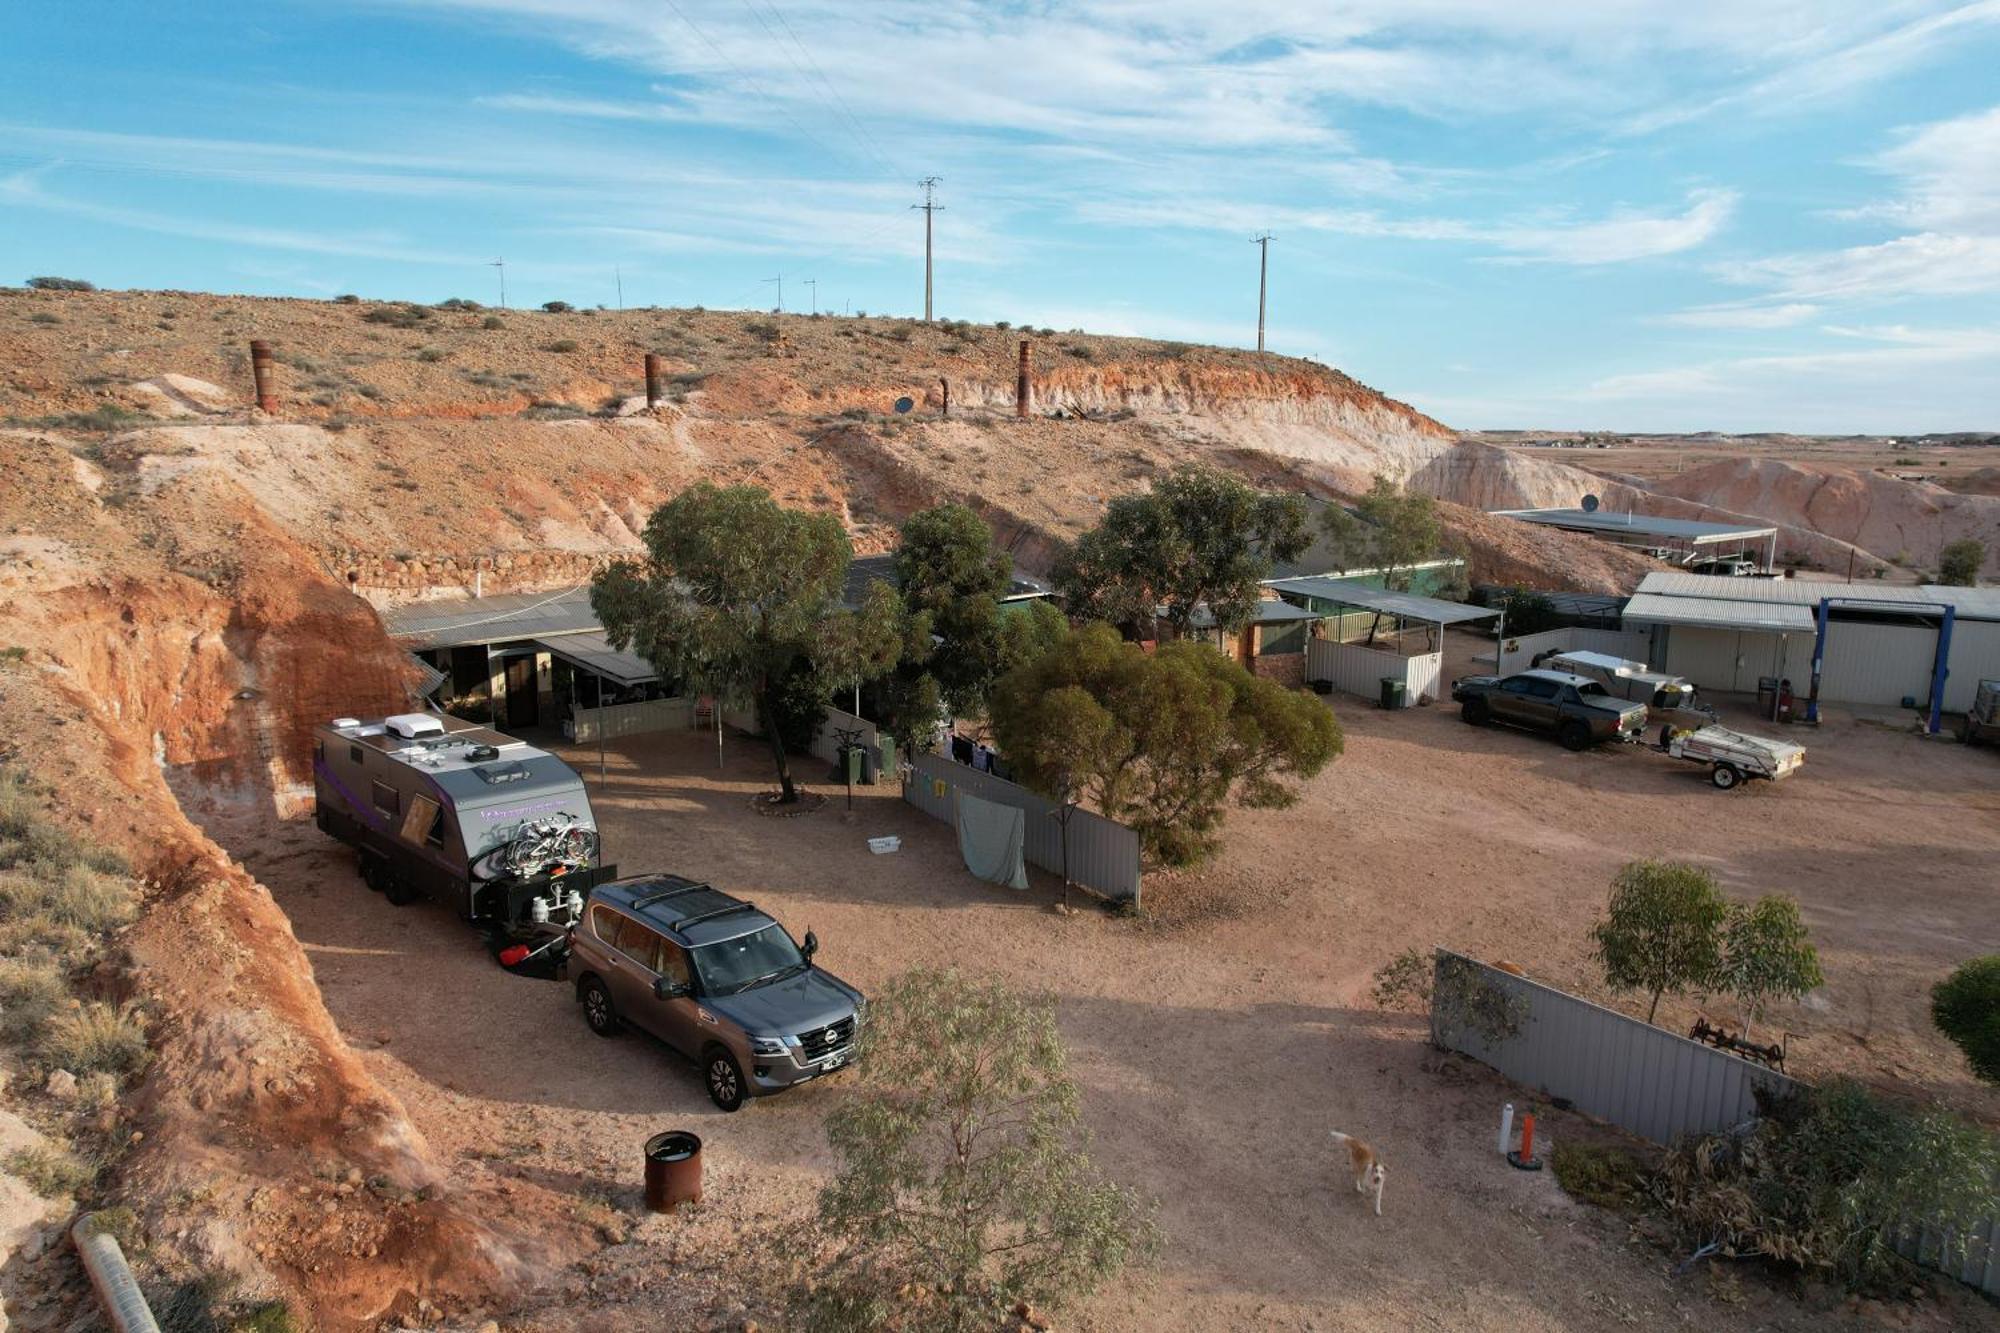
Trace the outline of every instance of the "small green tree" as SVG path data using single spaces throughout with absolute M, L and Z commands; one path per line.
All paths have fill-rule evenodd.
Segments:
M 1774 999 L 1795 999 L 1825 983 L 1814 947 L 1796 899 L 1775 894 L 1762 897 L 1753 904 L 1731 906 L 1724 929 L 1724 953 L 1713 982 L 1723 991 L 1735 997 L 1741 1007 L 1744 1035 L 1747 1039 L 1765 1004 Z
M 1167 621 L 1174 637 L 1187 637 L 1197 610 L 1206 606 L 1218 627 L 1228 633 L 1247 624 L 1261 596 L 1259 585 L 1276 560 L 1295 559 L 1310 543 L 1306 507 L 1301 497 L 1260 493 L 1227 472 L 1186 464 L 1158 479 L 1148 493 L 1113 499 L 1103 519 L 1060 555 L 1053 570 L 1054 582 L 1072 620 L 1097 620 L 1150 634 L 1156 613 Z
M 1358 566 L 1382 569 L 1386 588 L 1408 590 L 1415 566 L 1436 557 L 1442 546 L 1443 534 L 1433 497 L 1420 492 L 1407 491 L 1381 474 L 1374 477 L 1370 490 L 1357 503 L 1351 516 L 1341 505 L 1330 505 L 1321 516 L 1330 540 Z
M 1686 863 L 1642 860 L 1626 864 L 1613 879 L 1606 918 L 1593 928 L 1594 954 L 1603 965 L 1607 984 L 1618 990 L 1634 990 L 1650 995 L 1647 1022 L 1653 1023 L 1661 995 L 1711 984 L 1721 961 L 1722 928 L 1729 909 L 1709 871 Z
M 890 589 L 879 588 L 858 612 L 841 609 L 841 596 L 852 549 L 836 517 L 782 509 L 766 491 L 750 486 L 719 488 L 704 481 L 659 507 L 647 523 L 645 560 L 619 562 L 597 575 L 591 600 L 614 647 L 633 649 L 669 677 L 719 697 L 752 700 L 771 747 L 784 803 L 798 800 L 786 753 L 781 694 L 805 687 L 824 700 L 835 685 L 885 670 L 897 660 L 906 626 L 900 602 Z
M 1011 758 L 1038 745 L 1043 695 L 1076 686 L 1111 717 L 1117 742 L 1116 761 L 1092 766 L 1084 790 L 1100 812 L 1135 829 L 1147 854 L 1166 864 L 1192 865 L 1216 850 L 1224 805 L 1232 800 L 1251 807 L 1283 807 L 1296 799 L 1295 782 L 1317 775 L 1343 748 L 1339 724 L 1322 701 L 1252 675 L 1231 657 L 1197 641 L 1170 642 L 1149 654 L 1105 625 L 1094 625 L 1063 633 L 1046 652 L 1003 676 L 993 691 L 992 722 L 1000 750 Z
M 903 525 L 894 563 L 903 601 L 912 612 L 926 618 L 926 633 L 909 636 L 897 668 L 880 682 L 875 696 L 889 731 L 905 748 L 918 749 L 928 739 L 943 709 L 959 715 L 983 715 L 990 686 L 1001 668 L 1002 601 L 1011 583 L 1011 558 L 994 548 L 990 529 L 974 511 L 963 505 L 947 504 L 914 513 Z
M 1504 611 L 1504 629 L 1509 636 L 1529 636 L 1559 627 L 1560 616 L 1550 599 L 1542 593 L 1527 589 L 1514 588 L 1503 591 L 1493 604 Z
M 1985 560 L 1986 552 L 1984 545 L 1975 539 L 1966 538 L 1951 542 L 1940 549 L 1938 584 L 1952 586 L 1975 586 L 1979 572 Z
M 1069 831 L 1072 818 L 1088 790 L 1102 786 L 1127 751 L 1127 740 L 1113 715 L 1085 690 L 1074 685 L 1060 687 L 1023 700 L 1023 709 L 1011 715 L 1000 741 L 1020 783 L 1057 803 L 1056 818 L 1060 826 L 1063 899 L 1066 905 L 1070 888 Z
M 2000 955 L 1989 955 L 1966 962 L 1933 988 L 1931 1012 L 1936 1027 L 1962 1050 L 1976 1076 L 1986 1082 L 2000 1084 Z
M 996 982 L 972 981 L 953 971 L 919 969 L 898 977 L 874 1003 L 861 1037 L 865 1087 L 827 1116 L 827 1136 L 840 1165 L 819 1199 L 819 1223 L 835 1248 L 802 1300 L 801 1325 L 821 1329 L 878 1328 L 900 1314 L 904 1326 L 968 1333 L 994 1328 L 1017 1301 L 1052 1307 L 1090 1292 L 1158 1244 L 1149 1205 L 1133 1192 L 1104 1179 L 1085 1156 L 1077 1086 L 1068 1074 L 1052 998 L 1020 996 Z M 909 1306 L 891 1309 L 897 1292 Z

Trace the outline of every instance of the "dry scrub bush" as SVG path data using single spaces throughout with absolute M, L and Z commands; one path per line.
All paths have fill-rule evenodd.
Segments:
M 101 1072 L 123 1076 L 142 1070 L 149 1056 L 144 1020 L 134 1007 L 117 1008 L 100 1001 L 91 1001 L 72 1011 L 58 1015 L 45 1028 L 38 1050 L 43 1062 L 50 1067 L 66 1069 L 77 1074 Z
M 49 962 L 11 959 L 0 963 L 0 1038 L 10 1043 L 34 1043 L 46 1027 L 69 1002 L 66 980 L 61 970 Z
M 89 1165 L 58 1144 L 51 1142 L 40 1146 L 18 1149 L 4 1159 L 7 1171 L 25 1183 L 41 1198 L 55 1199 L 73 1196 L 94 1181 L 96 1173 Z

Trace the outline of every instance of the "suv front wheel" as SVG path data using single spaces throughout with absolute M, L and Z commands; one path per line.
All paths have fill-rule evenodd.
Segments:
M 744 1104 L 746 1092 L 742 1073 L 734 1057 L 723 1047 L 709 1047 L 703 1058 L 704 1080 L 711 1099 L 719 1109 L 725 1112 L 736 1112 Z

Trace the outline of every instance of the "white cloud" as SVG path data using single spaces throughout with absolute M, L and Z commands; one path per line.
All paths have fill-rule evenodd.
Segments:
M 1869 159 L 1869 164 L 1901 181 L 1903 194 L 1897 199 L 1857 210 L 1851 216 L 1882 219 L 1927 229 L 2000 234 L 2000 105 L 1985 111 L 1924 126 L 1908 133 L 1900 144 Z
M 1953 296 L 2000 289 L 2000 236 L 1953 235 L 1925 232 L 1875 244 L 1717 265 L 1715 272 L 1726 281 L 1769 287 L 1772 298 L 1787 302 L 1884 299 L 1917 296 Z
M 1742 303 L 1722 303 L 1691 308 L 1661 317 L 1657 322 L 1687 327 L 1761 330 L 1791 327 L 1812 318 L 1822 309 L 1816 304 L 1799 302 L 1776 305 L 1762 305 Z
M 1730 190 L 1705 189 L 1692 192 L 1683 211 L 1659 215 L 1627 209 L 1593 222 L 1547 217 L 1489 222 L 1437 217 L 1399 218 L 1368 210 L 1257 206 L 1216 200 L 1130 201 L 1087 204 L 1080 210 L 1086 218 L 1126 225 L 1193 228 L 1244 233 L 1266 226 L 1281 232 L 1317 232 L 1421 241 L 1456 242 L 1486 247 L 1509 259 L 1591 266 L 1665 256 L 1696 247 L 1718 233 L 1733 216 L 1737 195 Z

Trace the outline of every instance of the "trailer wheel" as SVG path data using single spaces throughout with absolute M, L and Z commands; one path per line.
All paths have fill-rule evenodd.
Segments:
M 1739 785 L 1743 779 L 1743 775 L 1734 765 L 1719 762 L 1712 771 L 1711 780 L 1715 787 L 1722 790 L 1729 790 Z
M 1674 729 L 1670 724 L 1662 727 L 1659 739 L 1659 747 L 1663 752 L 1669 750 Z
M 362 852 L 360 856 L 359 872 L 365 886 L 371 891 L 380 892 L 384 891 L 387 866 L 382 857 L 370 852 Z
M 383 892 L 386 899 L 391 905 L 400 907 L 412 903 L 418 896 L 417 888 L 403 876 L 385 865 L 383 875 Z

